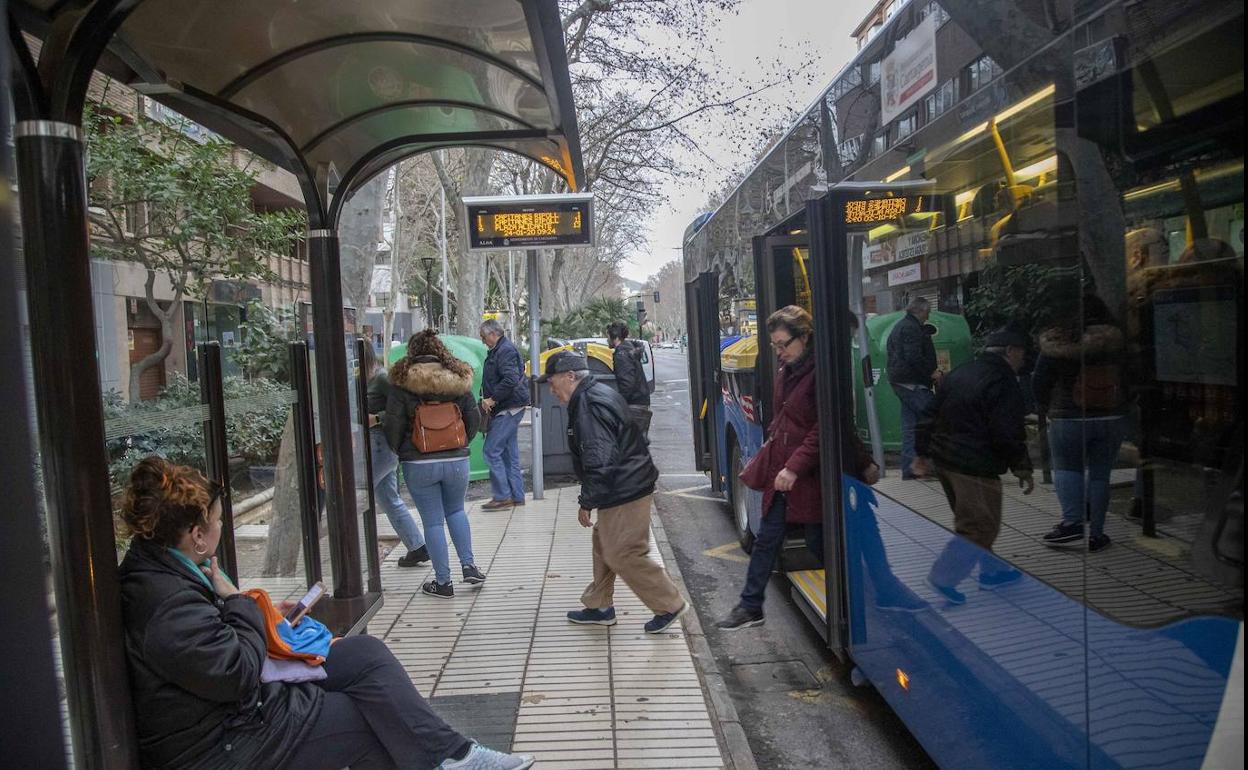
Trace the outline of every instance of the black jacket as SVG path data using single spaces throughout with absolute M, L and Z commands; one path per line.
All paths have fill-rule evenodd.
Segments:
M 1119 380 L 1120 393 L 1126 393 L 1127 383 L 1125 345 L 1123 332 L 1119 327 L 1109 324 L 1090 324 L 1080 332 L 1071 333 L 1060 329 L 1045 330 L 1039 337 L 1040 352 L 1032 376 L 1032 385 L 1038 408 L 1052 418 L 1076 418 L 1118 416 L 1126 414 L 1128 406 L 1124 397 L 1116 408 L 1104 409 L 1086 409 L 1076 404 L 1074 395 L 1075 385 L 1085 366 L 1100 365 Z
M 524 374 L 524 363 L 518 350 L 512 342 L 504 336 L 497 343 L 487 354 L 482 375 L 481 394 L 482 398 L 491 398 L 495 401 L 494 412 L 527 406 L 530 402 L 529 384 Z
M 366 394 L 366 408 L 369 415 L 384 415 L 388 400 L 390 388 L 387 369 L 381 368 L 369 379 Z
M 1024 399 L 1015 371 L 1001 355 L 986 353 L 958 367 L 945 377 L 932 400 L 917 424 L 915 440 L 917 455 L 933 458 L 939 466 L 964 474 L 983 477 L 996 477 L 1010 469 L 1018 474 L 1031 472 L 1031 464 L 1026 443 Z
M 260 675 L 266 652 L 263 616 L 251 598 L 241 595 L 222 600 L 162 545 L 135 538 L 120 567 L 125 643 L 137 722 L 141 763 L 144 768 L 191 768 L 198 770 L 237 768 L 280 768 L 315 720 L 323 703 L 323 690 L 312 684 L 260 683 Z
M 580 384 L 568 404 L 568 441 L 575 473 L 582 485 L 579 500 L 580 507 L 590 510 L 616 507 L 652 494 L 659 474 L 651 459 L 644 437 L 630 417 L 628 406 L 621 395 L 604 383 L 595 382 L 591 376 Z
M 934 345 L 930 336 L 924 331 L 923 324 L 908 311 L 894 326 L 887 340 L 887 371 L 890 384 L 897 385 L 916 385 L 931 386 L 932 377 L 938 365 Z
M 617 389 L 629 405 L 650 406 L 650 391 L 649 384 L 642 361 L 643 344 L 635 340 L 625 339 L 613 350 L 613 371 L 616 379 Z
M 465 458 L 469 456 L 469 447 L 424 455 L 412 443 L 411 436 L 416 407 L 424 401 L 452 401 L 458 404 L 464 421 L 467 440 L 469 444 L 478 431 L 480 419 L 479 409 L 472 393 L 473 378 L 471 372 L 462 377 L 444 368 L 436 358 L 422 355 L 411 362 L 401 360 L 391 367 L 389 374 L 389 389 L 383 421 L 383 428 L 388 444 L 403 462 L 437 459 Z

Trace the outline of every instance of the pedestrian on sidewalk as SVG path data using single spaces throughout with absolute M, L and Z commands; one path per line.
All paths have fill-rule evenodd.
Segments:
M 371 343 L 366 340 L 361 366 L 368 377 L 366 398 L 372 466 L 372 480 L 375 498 L 408 552 L 396 562 L 401 567 L 416 567 L 430 559 L 420 526 L 402 499 L 398 485 L 399 457 L 389 446 L 383 430 L 381 418 L 385 411 L 389 390 L 388 372 L 378 359 Z
M 410 337 L 405 357 L 392 366 L 389 373 L 390 388 L 383 425 L 388 443 L 400 459 L 405 482 L 423 522 L 428 551 L 434 567 L 434 580 L 424 583 L 421 592 L 435 597 L 450 598 L 454 596 L 446 534 L 448 529 L 461 564 L 463 583 L 480 586 L 487 578 L 475 565 L 471 544 L 471 528 L 465 506 L 469 477 L 469 444 L 477 432 L 480 420 L 477 405 L 472 393 L 473 371 L 467 364 L 453 356 L 431 328 Z M 465 438 L 460 448 L 424 453 L 413 442 L 412 437 L 418 406 L 435 402 L 450 402 L 457 405 L 462 419 Z
M 819 430 L 815 392 L 816 378 L 812 319 L 809 313 L 799 306 L 787 306 L 773 313 L 766 324 L 772 348 L 780 363 L 773 386 L 775 413 L 769 424 L 767 440 L 742 473 L 742 479 L 751 488 L 763 491 L 763 516 L 751 554 L 744 587 L 738 605 L 716 626 L 728 631 L 764 624 L 765 593 L 775 560 L 783 544 L 787 523 L 804 523 L 807 547 L 821 562 L 823 558 L 822 507 L 819 467 Z M 866 454 L 862 458 L 864 477 L 874 466 L 874 461 Z
M 628 339 L 629 332 L 627 324 L 622 321 L 614 321 L 607 327 L 608 345 L 613 351 L 613 372 L 615 376 L 618 391 L 627 403 L 630 414 L 644 437 L 648 439 L 648 433 L 652 417 L 651 404 L 651 385 L 646 375 L 644 364 L 644 345 L 640 341 Z
M 981 589 L 992 590 L 1017 582 L 1023 575 L 990 553 L 1002 525 L 1003 486 L 999 475 L 1011 470 L 1026 495 L 1034 490 L 1033 472 L 1027 446 L 1024 399 L 1017 375 L 1025 363 L 1027 336 L 1007 328 L 989 334 L 983 354 L 951 371 L 917 424 L 915 474 L 921 477 L 935 471 L 954 514 L 955 536 L 934 562 L 927 582 L 951 604 L 963 604 L 967 597 L 956 586 L 969 575 L 977 561 L 980 566 L 978 581 Z
M 580 598 L 587 609 L 568 612 L 569 621 L 580 624 L 614 625 L 616 621 L 613 599 L 615 579 L 618 575 L 655 615 L 643 626 L 646 633 L 658 634 L 668 629 L 689 607 L 664 569 L 649 558 L 650 522 L 653 493 L 659 474 L 652 461 L 644 436 L 629 414 L 628 405 L 617 391 L 591 378 L 585 356 L 578 351 L 563 351 L 550 356 L 539 382 L 549 383 L 552 394 L 568 408 L 569 442 L 575 474 L 581 483 L 578 518 L 583 527 L 593 526 L 593 579 Z M 592 524 L 592 511 L 598 509 L 598 524 Z
M 901 468 L 903 480 L 915 477 L 912 467 L 915 456 L 915 425 L 933 397 L 933 386 L 939 384 L 943 373 L 939 370 L 935 349 L 927 325 L 930 314 L 930 301 L 917 295 L 907 306 L 905 315 L 894 326 L 887 339 L 887 372 L 890 384 L 900 403 L 902 430 Z
M 522 357 L 497 320 L 489 319 L 480 324 L 479 336 L 488 349 L 482 376 L 481 395 L 481 408 L 489 417 L 483 451 L 489 470 L 492 499 L 481 506 L 483 510 L 499 510 L 525 504 L 524 490 L 518 440 L 518 429 L 525 409 L 530 403 L 528 380 L 525 376 Z
M 121 516 L 134 538 L 119 569 L 125 642 L 142 767 L 231 768 L 326 770 L 403 767 L 454 770 L 523 770 L 533 765 L 532 757 L 495 752 L 461 735 L 442 720 L 417 690 L 403 666 L 381 640 L 364 634 L 340 639 L 330 646 L 317 681 L 265 681 L 268 621 L 254 599 L 242 593 L 221 570 L 215 557 L 222 530 L 221 488 L 194 469 L 149 456 L 131 472 Z M 289 612 L 289 602 L 276 609 Z

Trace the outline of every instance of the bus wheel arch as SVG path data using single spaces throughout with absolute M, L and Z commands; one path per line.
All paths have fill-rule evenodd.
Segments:
M 744 453 L 735 431 L 729 430 L 727 437 L 729 450 L 729 500 L 733 523 L 742 550 L 747 554 L 751 553 L 754 544 L 755 536 L 750 527 L 749 518 L 750 491 L 740 479 L 740 475 L 745 466 Z

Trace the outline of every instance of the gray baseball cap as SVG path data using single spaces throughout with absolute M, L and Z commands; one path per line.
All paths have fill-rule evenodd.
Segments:
M 587 359 L 583 353 L 573 350 L 556 352 L 547 359 L 544 373 L 537 379 L 540 384 L 548 381 L 550 377 L 556 374 L 575 371 L 588 371 Z

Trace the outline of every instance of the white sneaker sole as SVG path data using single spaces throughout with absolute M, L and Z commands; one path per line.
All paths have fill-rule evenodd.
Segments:
M 691 608 L 687 600 L 679 611 L 677 611 L 672 619 L 666 625 L 659 629 L 652 630 L 644 629 L 646 633 L 653 634 L 665 633 Z
M 619 618 L 613 618 L 609 620 L 579 620 L 568 617 L 568 621 L 574 624 L 583 625 L 613 626 L 617 624 Z

